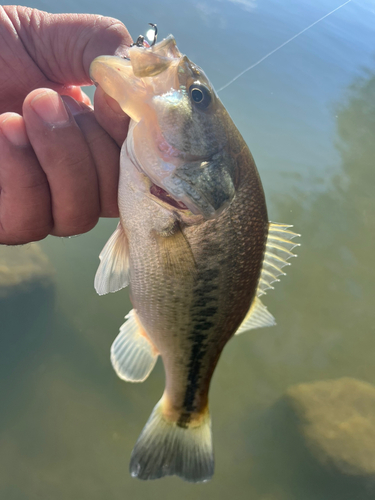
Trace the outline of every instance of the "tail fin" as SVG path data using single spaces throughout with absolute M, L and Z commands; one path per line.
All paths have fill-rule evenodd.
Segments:
M 208 411 L 199 422 L 193 421 L 185 427 L 178 426 L 176 422 L 170 422 L 163 416 L 161 399 L 154 409 L 139 438 L 132 452 L 130 463 L 130 472 L 132 476 L 144 480 L 155 479 L 170 475 L 176 475 L 189 482 L 200 482 L 207 481 L 212 477 L 214 470 L 214 461 L 212 444 L 211 421 Z

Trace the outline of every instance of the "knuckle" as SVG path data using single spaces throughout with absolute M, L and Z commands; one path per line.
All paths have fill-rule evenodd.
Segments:
M 1 231 L 0 236 L 0 244 L 7 245 L 20 245 L 38 241 L 42 240 L 47 237 L 50 232 L 52 228 L 52 224 L 49 224 L 45 226 L 30 228 L 31 227 L 19 228 L 18 227 L 17 231 L 5 232 Z
M 73 236 L 85 233 L 89 231 L 95 227 L 99 219 L 99 208 L 91 206 L 83 213 L 75 214 L 67 212 L 56 216 L 53 234 L 61 236 Z
M 67 237 L 79 235 L 88 232 L 95 227 L 99 219 L 99 216 L 93 216 L 78 219 L 75 221 L 70 220 L 62 221 L 56 225 L 51 234 L 62 237 Z
M 32 235 L 32 240 L 30 241 L 39 241 L 45 239 L 50 233 L 52 229 L 52 223 L 47 226 L 41 227 L 39 228 L 35 228 Z

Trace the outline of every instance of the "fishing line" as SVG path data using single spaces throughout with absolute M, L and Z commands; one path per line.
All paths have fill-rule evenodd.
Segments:
M 283 43 L 256 62 L 241 72 L 226 84 L 216 91 L 218 92 L 222 91 L 234 82 L 244 74 L 258 65 L 266 59 L 286 45 L 305 32 L 335 12 L 343 7 L 352 0 L 348 0 L 341 5 L 325 15 L 301 31 Z

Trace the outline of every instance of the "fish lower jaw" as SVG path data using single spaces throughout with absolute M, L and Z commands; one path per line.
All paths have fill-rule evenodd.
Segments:
M 194 219 L 203 215 L 201 210 L 190 196 L 184 196 L 183 192 L 179 193 L 184 198 L 183 202 L 177 195 L 173 196 L 170 191 L 174 192 L 176 187 L 172 178 L 174 170 L 179 168 L 179 162 L 188 161 L 195 161 L 196 157 L 186 154 L 179 155 L 178 160 L 174 163 L 167 161 L 168 159 L 161 157 L 163 164 L 161 169 L 159 165 L 156 172 L 152 172 L 152 168 L 149 168 L 143 164 L 141 154 L 139 157 L 134 147 L 133 132 L 134 126 L 130 126 L 128 137 L 126 143 L 126 154 L 137 171 L 144 177 L 146 188 L 157 203 L 170 210 L 171 208 L 183 211 L 186 215 L 190 216 Z M 204 214 L 204 218 L 210 218 L 213 214 L 213 210 Z
M 126 152 L 128 157 L 140 175 L 144 176 L 145 184 L 150 194 L 158 200 L 156 201 L 164 206 L 176 208 L 180 210 L 188 210 L 188 207 L 183 203 L 178 201 L 165 190 L 158 185 L 152 175 L 150 176 L 146 169 L 142 166 L 142 162 L 139 160 L 134 147 L 133 135 L 132 134 L 133 126 L 130 130 L 126 144 Z M 166 148 L 172 148 L 166 141 L 162 141 Z

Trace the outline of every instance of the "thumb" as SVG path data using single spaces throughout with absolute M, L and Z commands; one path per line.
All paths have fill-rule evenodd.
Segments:
M 119 21 L 115 19 L 97 15 L 75 14 L 51 14 L 35 9 L 18 6 L 4 6 L 3 8 L 9 20 L 13 25 L 20 40 L 35 64 L 47 79 L 55 83 L 65 85 L 90 85 L 89 67 L 93 59 L 100 55 L 125 55 L 132 40 L 125 26 Z

